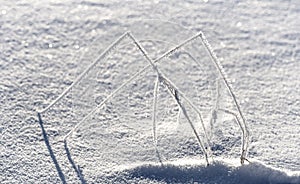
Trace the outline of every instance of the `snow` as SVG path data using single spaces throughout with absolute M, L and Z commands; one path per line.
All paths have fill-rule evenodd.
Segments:
M 9 1 L 3 0 L 0 7 L 0 170 L 0 183 L 177 183 L 300 183 L 300 146 L 299 142 L 300 128 L 300 101 L 299 22 L 300 2 L 291 0 L 267 1 L 220 1 L 216 0 L 200 1 L 96 1 L 92 0 L 84 1 L 67 0 L 62 2 L 55 0 L 45 2 L 29 0 Z M 42 115 L 42 121 L 38 121 L 36 110 L 44 108 L 52 102 L 96 57 L 122 34 L 129 30 L 146 47 L 151 58 L 155 58 L 170 48 L 202 30 L 220 60 L 238 100 L 250 128 L 251 138 L 248 158 L 251 163 L 241 166 L 239 162 L 241 138 L 240 130 L 231 117 L 224 116 L 222 121 L 211 132 L 215 162 L 209 166 L 205 166 L 203 155 L 190 128 L 182 116 L 177 122 L 178 108 L 166 90 L 160 85 L 158 108 L 158 147 L 165 165 L 160 164 L 153 146 L 151 114 L 155 73 L 149 70 L 138 79 L 129 84 L 121 94 L 117 95 L 76 131 L 68 140 L 67 148 L 62 141 L 64 137 L 84 115 L 139 69 L 147 65 L 142 56 L 129 44 L 122 45 L 114 51 L 92 72 L 61 102 L 48 112 Z M 203 68 L 198 68 L 192 63 L 187 65 L 188 55 L 175 55 L 159 64 L 160 69 L 203 110 L 205 122 L 209 120 L 209 106 L 213 105 L 213 93 L 204 87 L 209 86 L 213 89 L 215 73 L 210 71 L 210 65 L 205 65 L 207 55 L 200 47 L 198 53 L 193 44 L 184 50 L 203 58 Z M 87 93 L 76 93 L 86 87 Z M 147 39 L 157 40 L 153 43 L 147 42 Z
M 283 172 L 267 166 L 262 163 L 258 162 L 254 162 L 250 164 L 237 167 L 238 164 L 234 160 L 222 159 L 222 161 L 216 161 L 212 166 L 208 167 L 196 160 L 180 160 L 172 163 L 168 163 L 163 166 L 152 164 L 145 164 L 125 169 L 122 171 L 116 172 L 117 178 L 114 182 L 120 182 L 124 179 L 131 182 L 138 181 L 144 182 L 146 183 L 150 181 L 154 183 L 221 183 L 219 184 L 240 183 L 250 184 L 254 183 L 258 184 L 273 183 L 299 183 L 299 177 L 287 175 L 287 174 Z

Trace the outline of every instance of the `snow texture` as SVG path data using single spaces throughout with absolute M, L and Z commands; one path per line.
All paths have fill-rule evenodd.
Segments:
M 59 1 L 4 1 L 0 5 L 0 177 L 0 183 L 194 183 L 300 183 L 299 145 L 300 125 L 300 115 L 299 75 L 300 65 L 299 35 L 300 25 L 298 20 L 300 9 L 299 1 L 280 0 L 276 1 L 175 1 L 77 1 L 73 0 Z M 226 86 L 220 86 L 221 94 L 216 94 L 217 78 L 218 74 L 208 62 L 209 56 L 198 40 L 172 54 L 157 65 L 162 72 L 197 105 L 203 114 L 205 125 L 212 130 L 209 134 L 213 144 L 212 150 L 215 162 L 206 168 L 203 154 L 181 111 L 165 89 L 160 84 L 157 94 L 157 116 L 156 121 L 157 145 L 163 164 L 159 163 L 153 141 L 152 118 L 153 98 L 156 75 L 155 71 L 149 70 L 133 81 L 119 94 L 115 96 L 101 108 L 69 137 L 66 145 L 62 140 L 72 128 L 108 95 L 137 71 L 149 64 L 129 41 L 116 47 L 90 72 L 83 76 L 81 82 L 73 88 L 65 97 L 38 120 L 35 110 L 45 108 L 65 90 L 110 44 L 127 31 L 131 31 L 153 60 L 169 49 L 175 46 L 200 31 L 204 32 L 219 59 L 227 78 L 234 91 L 250 129 L 251 135 L 248 158 L 251 163 L 240 166 L 239 161 L 241 142 L 241 134 L 233 116 L 220 112 L 215 123 L 209 124 L 212 108 L 216 106 L 216 95 L 220 98 L 220 106 L 236 113 L 229 94 L 225 92 Z M 192 60 L 201 58 L 201 68 Z M 196 114 L 192 113 L 191 117 L 197 120 Z M 188 112 L 194 112 L 189 107 Z
M 114 178 L 114 182 L 121 183 L 125 181 L 134 182 L 138 181 L 146 183 L 148 182 L 159 183 L 208 183 L 206 184 L 215 183 L 225 184 L 234 183 L 254 184 L 277 183 L 299 183 L 299 177 L 295 176 L 289 176 L 282 171 L 277 170 L 273 168 L 268 167 L 261 163 L 257 162 L 252 163 L 248 165 L 244 165 L 239 167 L 236 167 L 232 164 L 234 161 L 227 160 L 227 163 L 223 161 L 216 161 L 212 166 L 208 167 L 194 160 L 187 160 L 182 162 L 182 159 L 180 163 L 170 163 L 163 166 L 152 164 L 147 164 L 139 165 L 129 168 L 125 169 L 122 171 L 116 171 L 114 174 L 118 176 Z

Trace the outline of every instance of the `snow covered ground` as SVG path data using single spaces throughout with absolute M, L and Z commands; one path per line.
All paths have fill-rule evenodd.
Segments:
M 11 1 L 1 0 L 0 5 L 0 179 L 0 183 L 200 183 L 300 183 L 300 74 L 300 23 L 298 19 L 300 12 L 300 2 L 295 0 L 261 1 L 178 1 L 78 1 L 72 0 L 60 1 L 56 0 L 44 1 L 25 0 Z M 152 101 L 155 73 L 150 70 L 137 80 L 127 86 L 124 91 L 111 100 L 71 136 L 66 147 L 62 140 L 80 119 L 136 71 L 148 63 L 141 61 L 143 56 L 127 42 L 118 48 L 92 72 L 58 104 L 42 116 L 44 122 L 38 121 L 36 110 L 44 108 L 48 105 L 111 43 L 129 29 L 142 42 L 152 58 L 157 57 L 168 49 L 200 31 L 205 33 L 221 62 L 246 118 L 251 132 L 251 138 L 248 158 L 252 163 L 243 166 L 239 165 L 240 131 L 230 118 L 220 122 L 211 132 L 215 162 L 208 167 L 205 166 L 203 154 L 186 122 L 180 117 L 181 122 L 177 122 L 178 107 L 161 86 L 159 96 L 158 145 L 164 165 L 159 163 L 152 141 L 152 124 L 151 119 Z M 195 52 L 195 48 L 192 44 L 184 49 L 203 59 L 203 69 L 186 62 L 186 56 L 174 55 L 158 66 L 204 111 L 204 118 L 207 122 L 209 114 L 206 108 L 213 105 L 214 90 L 206 90 L 208 86 L 213 89 L 215 75 L 207 63 L 207 52 Z M 77 93 L 83 88 L 87 88 L 85 92 Z M 148 38 L 156 42 L 147 42 Z M 82 57 L 82 53 L 88 53 Z

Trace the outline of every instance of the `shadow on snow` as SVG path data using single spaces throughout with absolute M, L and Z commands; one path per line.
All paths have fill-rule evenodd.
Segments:
M 58 162 L 51 146 L 49 141 L 48 136 L 45 130 L 42 119 L 40 114 L 38 112 L 38 119 L 42 132 L 44 140 L 52 160 L 54 164 L 60 179 L 63 184 L 67 184 L 65 176 Z M 72 158 L 66 142 L 64 142 L 64 146 L 67 156 L 69 162 L 76 173 L 78 178 L 79 178 L 81 183 L 84 184 L 86 183 L 81 170 L 79 166 L 77 166 Z
M 141 180 L 162 182 L 171 183 L 203 183 L 210 184 L 208 183 L 229 184 L 236 184 L 240 183 L 247 184 L 270 184 L 268 183 L 277 184 L 296 184 L 300 183 L 300 175 L 288 175 L 287 173 L 268 167 L 261 163 L 255 162 L 245 165 L 237 167 L 231 166 L 223 162 L 215 162 L 215 163 L 207 167 L 204 165 L 176 165 L 170 164 L 162 165 L 143 165 L 122 171 L 117 175 L 123 180 Z

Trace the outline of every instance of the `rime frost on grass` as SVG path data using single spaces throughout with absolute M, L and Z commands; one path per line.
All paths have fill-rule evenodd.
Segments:
M 161 54 L 156 59 L 151 59 L 145 48 L 142 45 L 131 33 L 126 32 L 100 54 L 93 63 L 88 66 L 67 89 L 45 108 L 37 112 L 40 118 L 61 101 L 64 97 L 78 99 L 70 103 L 76 104 L 78 109 L 83 112 L 80 116 L 81 117 L 72 128 L 64 137 L 64 142 L 67 147 L 68 138 L 82 126 L 88 124 L 88 120 L 92 119 L 103 109 L 106 111 L 107 115 L 100 114 L 100 116 L 106 120 L 102 122 L 96 122 L 100 124 L 113 119 L 111 116 L 114 109 L 109 108 L 111 102 L 120 96 L 124 95 L 124 91 L 131 83 L 140 82 L 136 79 L 149 80 L 153 83 L 152 124 L 152 134 L 154 147 L 162 165 L 163 159 L 159 148 L 157 136 L 157 125 L 160 100 L 159 96 L 160 92 L 159 90 L 160 86 L 166 91 L 173 100 L 174 108 L 178 110 L 177 122 L 183 121 L 188 123 L 201 149 L 201 155 L 202 153 L 208 166 L 213 158 L 211 136 L 212 132 L 211 128 L 219 121 L 223 121 L 219 117 L 220 112 L 232 116 L 240 128 L 242 133 L 242 140 L 241 163 L 243 164 L 246 159 L 248 149 L 249 137 L 249 132 L 245 118 L 229 83 L 221 66 L 210 45 L 202 32 L 199 33 L 187 39 L 181 43 L 175 46 L 166 52 Z M 172 68 L 172 65 L 162 66 L 163 61 L 167 59 L 172 60 L 172 57 L 180 57 L 184 55 L 193 62 L 203 71 L 201 62 L 198 60 L 202 59 L 193 56 L 193 50 L 185 49 L 194 43 L 191 48 L 195 47 L 196 40 L 200 40 L 211 59 L 209 62 L 213 63 L 218 75 L 210 79 L 218 86 L 222 83 L 227 91 L 220 92 L 220 87 L 215 87 L 216 91 L 216 103 L 215 107 L 209 107 L 212 113 L 208 122 L 203 119 L 203 113 L 201 107 L 201 102 L 196 104 L 186 94 L 182 88 L 177 86 L 173 81 L 175 79 L 164 74 L 166 71 L 166 67 Z M 143 56 L 143 60 L 146 60 L 146 66 L 141 66 L 137 67 L 136 72 L 126 78 L 105 96 L 94 98 L 93 94 L 89 94 L 89 83 L 94 81 L 93 77 L 97 77 L 99 74 L 92 76 L 88 76 L 100 62 L 104 62 L 114 56 L 114 50 L 123 50 L 126 46 L 132 50 L 136 50 L 141 54 L 133 57 L 138 57 Z M 221 107 L 220 93 L 228 93 L 235 109 L 233 110 Z M 92 105 L 81 99 L 85 94 L 89 100 L 99 101 Z M 144 75 L 150 72 L 156 75 L 156 77 L 148 79 Z M 85 90 L 81 90 L 81 86 L 85 86 Z M 78 94 L 77 88 L 82 91 Z M 202 47 L 198 43 L 197 47 Z M 184 69 L 179 67 L 179 71 Z M 210 122 L 210 127 L 206 125 Z M 105 129 L 100 131 L 106 132 Z M 212 71 L 204 71 L 208 73 Z M 134 67 L 135 64 L 130 64 Z M 144 98 L 142 95 L 140 98 Z

